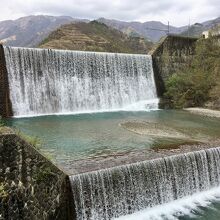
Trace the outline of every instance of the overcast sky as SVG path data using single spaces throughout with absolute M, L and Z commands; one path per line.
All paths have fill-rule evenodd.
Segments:
M 78 18 L 96 19 L 97 18 L 102 17 L 127 21 L 132 21 L 134 20 L 143 22 L 145 21 L 156 20 L 165 23 L 169 20 L 171 25 L 180 26 L 189 24 L 189 18 L 191 23 L 200 22 L 220 16 L 220 0 L 0 0 L 1 9 L 0 16 L 0 20 L 15 19 L 23 16 L 43 14 L 52 15 L 66 15 Z

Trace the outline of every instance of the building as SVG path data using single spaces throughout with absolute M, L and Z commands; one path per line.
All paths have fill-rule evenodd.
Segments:
M 214 27 L 207 31 L 202 32 L 203 39 L 204 38 L 206 39 L 211 36 L 214 37 L 220 37 L 220 25 L 218 25 Z
M 206 39 L 209 37 L 209 31 L 205 31 L 203 33 L 202 31 L 202 36 L 205 40 Z

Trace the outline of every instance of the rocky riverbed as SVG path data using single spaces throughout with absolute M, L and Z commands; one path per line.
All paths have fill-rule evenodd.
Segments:
M 189 111 L 191 113 L 200 115 L 209 117 L 213 117 L 220 118 L 220 112 L 219 110 L 215 110 L 202 108 L 197 108 L 198 107 L 194 108 L 186 108 L 183 110 Z

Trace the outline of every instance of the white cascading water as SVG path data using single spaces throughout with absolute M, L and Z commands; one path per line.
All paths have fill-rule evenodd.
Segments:
M 158 109 L 158 103 L 153 73 L 151 56 L 145 55 L 137 55 L 72 51 L 68 51 L 44 49 L 34 49 L 22 48 L 4 47 L 6 62 L 9 78 L 10 93 L 14 116 L 50 114 L 62 114 L 103 111 L 126 110 L 137 110 Z
M 127 215 L 149 208 L 154 207 L 201 192 L 220 186 L 220 148 L 213 148 L 199 151 L 142 162 L 93 172 L 70 176 L 74 201 L 76 216 L 76 220 L 107 220 L 117 218 L 121 216 L 126 216 L 122 219 L 139 219 L 134 216 L 130 218 Z M 167 210 L 162 210 L 165 214 Z

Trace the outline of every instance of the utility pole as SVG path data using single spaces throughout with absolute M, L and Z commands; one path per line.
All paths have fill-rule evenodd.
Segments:
M 189 39 L 189 35 L 190 23 L 190 19 L 189 17 L 188 29 L 188 37 Z
M 190 55 L 190 47 L 189 38 L 190 24 L 190 17 L 189 17 L 188 30 L 188 55 Z M 190 60 L 188 60 L 188 64 L 190 67 Z

